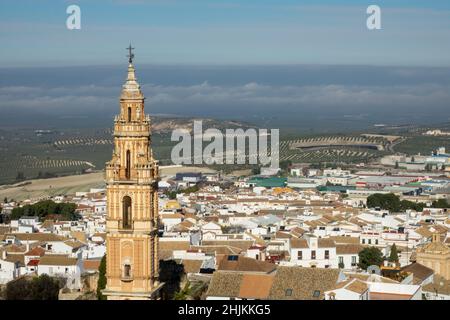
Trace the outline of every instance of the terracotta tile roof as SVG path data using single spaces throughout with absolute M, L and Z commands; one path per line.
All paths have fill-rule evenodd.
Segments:
M 11 234 L 6 235 L 9 236 L 13 236 L 20 240 L 21 241 L 64 241 L 68 238 L 51 233 L 13 233 Z
M 239 292 L 239 297 L 247 299 L 267 299 L 274 280 L 274 275 L 270 274 L 269 275 L 265 274 L 244 274 L 242 278 L 241 284 Z
M 3 235 L 11 232 L 11 228 L 8 226 L 0 226 L 0 235 Z
M 190 242 L 188 241 L 159 241 L 159 255 L 160 259 L 164 260 L 169 259 L 173 257 L 173 251 L 178 250 L 189 250 L 190 246 Z
M 69 258 L 68 256 L 64 255 L 53 255 L 49 254 L 42 257 L 41 257 L 39 265 L 63 266 L 67 266 L 76 265 L 78 260 L 75 258 Z
M 40 260 L 38 259 L 32 259 L 28 262 L 27 266 L 36 266 L 38 265 Z
M 190 247 L 190 242 L 188 241 L 159 241 L 159 249 L 162 250 L 168 250 L 172 251 L 177 250 L 188 250 Z
M 333 289 L 338 282 L 340 270 L 336 269 L 307 268 L 297 267 L 281 267 L 280 265 L 277 269 L 271 290 L 270 289 L 269 299 L 282 300 L 320 300 L 324 299 L 324 292 Z
M 275 238 L 280 239 L 287 239 L 292 238 L 292 235 L 287 232 L 277 231 L 275 234 Z
M 79 231 L 73 231 L 70 233 L 72 237 L 79 241 L 83 243 L 87 243 L 87 237 L 85 232 Z
M 26 251 L 26 246 L 22 245 L 10 244 L 7 245 L 1 248 L 3 250 L 1 251 L 5 251 L 8 253 L 25 253 Z
M 230 246 L 226 245 L 203 245 L 201 246 L 191 246 L 191 249 L 195 250 L 199 250 L 202 252 L 209 254 L 217 254 L 215 255 L 222 254 L 240 254 L 243 250 L 240 248 Z
M 356 279 L 348 279 L 344 281 L 342 281 L 336 284 L 335 288 L 332 289 L 334 290 L 344 288 L 346 286 L 352 281 Z
M 364 249 L 364 246 L 357 244 L 340 244 L 336 245 L 336 254 L 357 254 L 362 250 Z
M 435 275 L 434 276 L 433 283 L 428 284 L 424 286 L 423 287 L 423 291 L 428 292 L 434 293 L 435 295 L 436 291 L 440 294 L 445 295 L 450 295 L 450 280 L 447 280 L 441 276 L 437 274 Z
M 173 253 L 172 251 L 164 250 L 160 250 L 158 254 L 160 260 L 169 260 L 173 258 Z
M 203 260 L 185 259 L 184 259 L 180 262 L 182 263 L 184 267 L 184 271 L 187 273 L 199 273 L 200 271 L 200 269 L 203 263 Z
M 11 255 L 7 255 L 6 259 L 3 260 L 14 263 L 18 263 L 22 266 L 24 266 L 25 265 L 24 260 L 24 255 L 22 254 L 9 254 Z
M 210 245 L 219 246 L 228 246 L 236 248 L 239 248 L 243 250 L 247 250 L 249 248 L 253 245 L 255 241 L 253 240 L 204 240 L 206 241 L 202 241 L 202 245 L 207 246 L 212 246 Z
M 299 227 L 296 227 L 290 230 L 290 231 L 292 235 L 296 237 L 300 237 L 308 231 Z
M 354 279 L 350 284 L 345 287 L 348 290 L 361 294 L 365 293 L 368 289 L 368 285 L 364 282 L 357 279 Z
M 38 246 L 32 249 L 25 253 L 26 256 L 38 256 L 40 257 L 44 255 L 45 253 L 45 249 L 42 249 L 44 248 Z
M 329 239 L 334 241 L 337 244 L 359 244 L 360 240 L 359 241 L 359 237 L 338 236 L 337 236 L 330 236 Z
M 198 220 L 198 218 L 195 214 L 189 213 L 185 213 L 185 217 L 186 219 L 189 218 L 196 220 Z
M 185 220 L 181 222 L 180 225 L 181 225 L 188 228 L 194 227 L 195 225 L 194 223 L 188 220 Z
M 276 269 L 276 265 L 269 262 L 264 261 L 260 261 L 252 258 L 236 255 L 225 255 L 218 264 L 217 270 L 230 271 L 236 271 L 257 272 L 270 273 Z
M 308 244 L 306 240 L 307 239 L 291 239 L 290 242 L 291 248 L 297 249 L 301 249 L 308 248 Z
M 248 232 L 244 232 L 244 234 L 248 236 L 254 240 L 254 244 L 256 244 L 260 245 L 265 246 L 266 243 L 265 242 L 260 236 L 254 235 Z
M 418 228 L 414 230 L 414 232 L 426 238 L 430 238 L 432 236 L 432 232 L 426 227 L 424 226 L 419 228 Z
M 101 259 L 86 259 L 88 260 L 83 260 L 83 268 L 84 270 L 93 271 L 98 271 L 101 261 Z
M 183 231 L 187 232 L 187 231 L 191 230 L 191 228 L 195 226 L 195 224 L 188 220 L 185 220 L 177 224 L 172 227 L 172 231 L 177 232 L 183 232 Z
M 208 296 L 223 297 L 238 297 L 239 295 L 241 284 L 243 277 L 242 273 L 231 272 L 221 271 L 216 271 L 213 275 L 209 285 L 208 290 L 206 294 Z
M 184 218 L 184 216 L 178 213 L 174 213 L 170 214 L 161 214 L 158 216 L 162 219 L 180 219 Z
M 369 299 L 372 300 L 410 300 L 412 297 L 412 295 L 408 294 L 394 294 L 390 293 L 374 292 L 369 292 Z
M 309 248 L 309 245 L 306 239 L 291 239 L 290 244 L 291 242 L 291 248 L 299 249 L 302 248 Z M 318 247 L 321 248 L 331 248 L 336 246 L 335 242 L 333 240 L 325 238 L 319 238 L 318 241 Z
M 413 263 L 411 264 L 406 266 L 402 268 L 402 271 L 411 272 L 413 275 L 413 283 L 416 284 L 420 284 L 425 280 L 434 274 L 434 270 L 431 269 L 419 263 Z
M 319 238 L 318 241 L 318 247 L 321 248 L 328 248 L 335 247 L 336 245 L 334 241 L 330 239 L 326 238 Z
M 87 245 L 77 240 L 69 240 L 64 242 L 67 246 L 68 245 L 74 249 L 78 249 Z

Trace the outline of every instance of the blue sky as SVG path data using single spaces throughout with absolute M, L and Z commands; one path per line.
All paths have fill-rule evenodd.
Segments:
M 385 1 L 345 0 L 339 1 L 297 0 L 129 0 L 1 0 L 0 5 L 0 37 L 2 44 L 0 55 L 0 67 L 23 66 L 117 65 L 123 63 L 125 58 L 125 48 L 131 41 L 136 48 L 137 63 L 145 64 L 168 65 L 219 65 L 338 64 L 388 65 L 409 66 L 450 66 L 450 0 L 393 0 Z M 366 28 L 366 7 L 371 4 L 378 4 L 382 10 L 382 30 L 370 31 Z M 67 30 L 65 24 L 67 18 L 66 9 L 69 4 L 79 4 L 82 14 L 82 30 Z

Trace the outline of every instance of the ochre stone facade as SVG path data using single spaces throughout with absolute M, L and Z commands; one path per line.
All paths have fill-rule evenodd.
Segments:
M 432 238 L 432 242 L 417 250 L 416 259 L 417 262 L 429 268 L 433 269 L 435 273 L 441 276 L 446 280 L 450 280 L 450 249 L 445 244 L 441 242 L 439 233 L 435 233 Z
M 114 148 L 112 158 L 106 165 L 107 203 L 106 241 L 107 247 L 106 255 L 107 259 L 107 285 L 104 293 L 109 300 L 118 299 L 154 299 L 160 286 L 158 279 L 159 260 L 158 255 L 158 204 L 157 185 L 159 177 L 158 163 L 154 160 L 151 147 L 151 126 L 150 117 L 144 113 L 144 97 L 136 80 L 134 67 L 130 57 L 127 80 L 123 87 L 120 99 L 120 114 L 115 117 L 114 126 Z

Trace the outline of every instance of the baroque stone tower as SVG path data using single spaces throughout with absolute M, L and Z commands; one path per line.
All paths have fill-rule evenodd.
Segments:
M 139 299 L 154 299 L 160 287 L 158 280 L 159 259 L 158 254 L 158 202 L 157 185 L 159 177 L 159 172 L 158 164 L 153 157 L 151 146 L 151 126 L 150 117 L 144 113 L 144 97 L 136 79 L 133 61 L 134 56 L 130 45 L 129 54 L 128 74 L 120 96 L 120 114 L 115 117 L 114 124 L 114 142 L 112 160 L 106 163 L 107 209 L 106 229 L 107 233 L 106 242 L 106 269 L 107 283 L 106 288 L 103 292 L 108 300 Z

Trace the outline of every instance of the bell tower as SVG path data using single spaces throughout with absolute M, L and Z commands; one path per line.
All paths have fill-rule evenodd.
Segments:
M 144 113 L 144 97 L 136 78 L 133 62 L 134 55 L 130 44 L 129 51 L 129 59 L 127 79 L 123 86 L 120 98 L 120 113 L 114 119 L 114 140 L 112 160 L 106 163 L 107 214 L 106 223 L 107 236 L 106 265 L 107 286 L 103 292 L 109 300 L 138 299 L 155 299 L 160 286 L 158 279 L 159 260 L 158 253 L 158 202 L 157 185 L 159 177 L 158 163 L 153 157 L 151 146 L 151 124 L 150 117 Z

